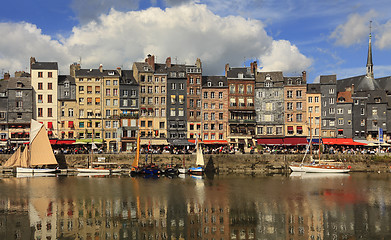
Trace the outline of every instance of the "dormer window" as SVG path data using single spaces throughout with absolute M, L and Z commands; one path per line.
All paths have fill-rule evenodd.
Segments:
M 211 82 L 207 82 L 207 86 L 210 87 L 212 86 Z
M 297 79 L 296 83 L 297 85 L 301 85 L 302 83 L 301 79 Z
M 21 82 L 17 82 L 17 88 L 22 88 L 23 87 L 23 83 Z
M 109 72 L 108 75 L 113 76 L 114 74 L 114 72 Z
M 171 72 L 170 75 L 172 77 L 176 77 L 176 72 Z
M 343 97 L 341 97 L 337 100 L 340 102 L 345 102 L 345 98 Z
M 239 76 L 237 77 L 242 79 L 244 76 L 244 74 L 243 73 L 239 73 L 238 75 Z
M 220 88 L 221 87 L 223 86 L 223 82 L 219 82 L 218 84 Z
M 144 66 L 144 71 L 148 71 L 148 67 L 146 66 Z
M 265 78 L 265 80 L 270 81 L 273 79 L 271 77 L 268 73 Z
M 288 85 L 292 85 L 292 79 L 288 79 L 287 83 Z
M 185 73 L 183 72 L 179 72 L 179 77 L 184 77 L 185 75 Z
M 266 81 L 264 84 L 265 87 L 272 87 L 273 85 L 274 84 L 270 81 Z
M 64 82 L 64 86 L 65 88 L 69 88 L 69 82 Z
M 375 98 L 375 103 L 381 103 L 381 98 Z

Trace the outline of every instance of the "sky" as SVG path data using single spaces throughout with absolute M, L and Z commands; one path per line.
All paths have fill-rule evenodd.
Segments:
M 203 75 L 222 75 L 227 62 L 232 67 L 248 66 L 253 60 L 258 62 L 259 71 L 283 71 L 285 76 L 299 76 L 303 71 L 307 71 L 307 82 L 318 82 L 320 75 L 336 74 L 339 79 L 365 74 L 371 21 L 374 70 L 375 78 L 391 76 L 391 64 L 388 60 L 391 52 L 391 5 L 388 0 L 327 0 L 321 1 L 305 0 L 114 0 L 16 0 L 3 2 L 0 18 L 0 79 L 5 71 L 13 76 L 15 71 L 29 71 L 29 60 L 31 56 L 42 62 L 54 61 L 59 63 L 60 75 L 69 74 L 69 65 L 76 62 L 81 64 L 82 68 L 98 68 L 101 63 L 104 69 L 131 69 L 133 61 L 143 61 L 151 53 L 159 63 L 164 63 L 167 57 L 171 57 L 174 64 L 195 64 L 197 58 L 202 59 Z

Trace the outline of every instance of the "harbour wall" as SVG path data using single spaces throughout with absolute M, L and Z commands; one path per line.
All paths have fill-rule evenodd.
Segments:
M 211 159 L 216 167 L 222 173 L 243 173 L 250 174 L 259 172 L 268 173 L 276 173 L 289 171 L 289 164 L 292 162 L 301 162 L 303 155 L 297 154 L 212 154 L 210 155 L 204 155 L 206 165 Z M 322 155 L 322 159 L 328 159 L 341 160 L 351 167 L 351 171 L 364 172 L 389 172 L 391 169 L 391 154 L 378 155 L 360 154 L 356 155 L 350 154 L 334 154 L 332 155 Z M 148 154 L 148 163 L 152 162 L 160 166 L 166 164 L 181 165 L 184 158 L 185 166 L 195 166 L 196 155 L 192 154 L 181 155 L 169 154 Z M 124 168 L 130 168 L 135 156 L 134 154 L 119 153 L 121 154 L 95 154 L 93 157 L 93 162 L 104 163 L 117 164 Z M 69 168 L 86 167 L 88 162 L 89 154 L 69 154 L 65 155 L 58 155 L 56 156 L 60 164 Z M 8 159 L 11 155 L 0 154 L 0 162 L 2 163 Z M 146 155 L 141 154 L 139 159 L 141 164 L 145 163 Z

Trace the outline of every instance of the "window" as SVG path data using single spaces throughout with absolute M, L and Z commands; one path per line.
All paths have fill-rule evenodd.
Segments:
M 48 117 L 52 117 L 53 116 L 52 113 L 52 108 L 48 108 L 47 111 L 48 109 Z
M 100 94 L 100 86 L 95 86 L 95 92 L 96 94 Z
M 208 92 L 204 92 L 204 99 L 207 99 L 208 97 Z
M 43 108 L 38 108 L 38 117 L 43 117 Z
M 212 83 L 211 82 L 207 82 L 207 86 L 210 87 L 212 86 Z
M 79 111 L 79 117 L 82 117 L 80 118 L 84 117 L 84 111 L 85 110 L 81 109 Z
M 73 117 L 73 114 L 74 112 L 72 108 L 69 108 L 68 111 L 68 115 L 69 117 Z
M 111 104 L 111 100 L 110 99 L 106 99 L 106 106 L 110 106 Z
M 292 102 L 288 102 L 287 105 L 287 110 L 293 110 L 293 103 Z
M 229 86 L 230 90 L 230 94 L 234 94 L 235 92 L 235 85 L 234 84 L 230 84 L 230 88 Z
M 43 103 L 43 95 L 39 94 L 38 97 L 38 103 Z
M 175 108 L 171 108 L 170 111 L 170 116 L 176 116 L 176 113 Z
M 308 112 L 311 112 L 309 113 L 313 112 L 313 107 L 311 106 L 309 107 L 308 108 Z
M 92 94 L 92 86 L 87 86 L 87 92 L 88 94 Z
M 296 105 L 296 110 L 302 110 L 302 102 L 297 102 Z
M 118 85 L 118 80 L 113 80 L 113 85 Z
M 48 83 L 48 89 L 51 90 L 52 90 L 52 83 Z
M 110 110 L 106 110 L 106 117 L 110 117 L 111 115 L 111 111 Z
M 296 93 L 296 97 L 298 98 L 302 98 L 302 91 L 301 90 L 297 90 Z
M 16 91 L 16 97 L 22 97 L 22 91 Z
M 171 104 L 176 104 L 176 95 L 171 95 Z
M 219 109 L 223 109 L 223 104 L 221 102 L 219 105 Z
M 113 89 L 113 96 L 118 96 L 118 89 Z
M 313 97 L 308 97 L 308 102 L 311 103 L 312 103 L 313 99 Z
M 107 128 L 111 128 L 111 121 L 105 121 L 105 127 Z
M 179 104 L 184 104 L 184 95 L 179 95 Z
M 183 108 L 179 108 L 178 111 L 178 116 L 184 116 L 184 109 Z
M 211 120 L 215 120 L 215 113 L 211 113 Z
M 344 119 L 343 118 L 339 118 L 338 121 L 338 125 L 344 125 Z
M 292 98 L 293 96 L 293 92 L 289 90 L 288 92 L 287 90 L 287 98 Z
M 316 104 L 317 103 L 319 102 L 319 97 L 317 95 L 314 99 Z
M 302 122 L 302 114 L 296 114 L 296 121 L 298 122 Z
M 100 98 L 98 97 L 96 98 L 95 99 L 95 105 L 100 105 Z
M 113 106 L 118 106 L 118 99 L 113 99 Z
M 330 104 L 334 104 L 334 98 L 330 98 L 329 101 Z
M 16 101 L 16 107 L 18 108 L 22 108 L 23 106 L 23 101 Z
M 176 90 L 176 83 L 171 83 L 171 88 L 172 90 Z
M 184 84 L 183 83 L 179 83 L 179 89 L 182 90 L 184 89 Z
M 343 114 L 343 109 L 342 108 L 338 108 L 337 110 L 337 114 Z
M 84 128 L 84 122 L 79 122 L 79 128 Z
M 244 92 L 244 85 L 240 84 L 238 88 L 238 92 L 239 94 L 243 94 Z
M 329 90 L 329 94 L 334 94 L 334 89 L 332 88 L 330 89 Z
M 106 96 L 110 96 L 111 94 L 109 93 L 111 93 L 110 89 L 106 89 Z
M 42 90 L 43 88 L 43 84 L 44 83 L 40 82 L 38 84 L 38 90 Z
M 288 122 L 292 122 L 293 116 L 293 114 L 287 114 L 287 120 Z
M 215 93 L 213 92 L 211 92 L 211 99 L 214 99 L 215 97 Z
M 43 78 L 43 72 L 38 72 L 38 78 Z
M 268 135 L 273 134 L 273 127 L 267 127 L 266 130 L 266 134 L 270 134 Z
M 372 109 L 372 116 L 377 116 L 378 112 L 376 108 Z
M 363 108 L 360 109 L 360 114 L 363 115 L 365 114 L 365 109 Z

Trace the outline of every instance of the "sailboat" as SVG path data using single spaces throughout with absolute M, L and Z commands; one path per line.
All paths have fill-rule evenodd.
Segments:
M 102 168 L 93 168 L 92 165 L 93 155 L 93 151 L 98 148 L 97 147 L 93 141 L 91 144 L 91 151 L 90 156 L 88 159 L 88 168 L 77 168 L 78 173 L 79 172 L 78 176 L 83 176 L 86 174 L 103 174 L 105 175 L 110 174 L 111 170 L 110 169 Z
M 183 155 L 182 163 L 182 167 L 180 168 L 178 168 L 178 173 L 181 174 L 186 174 L 188 171 L 189 170 L 185 168 L 185 152 Z
M 197 167 L 193 167 L 189 168 L 189 173 L 191 174 L 202 175 L 204 172 L 204 159 L 201 146 L 197 140 L 196 148 L 197 146 L 196 153 L 196 163 Z
M 137 142 L 136 149 L 137 147 L 135 158 L 132 164 L 130 172 L 131 175 L 139 174 L 140 173 L 139 164 L 140 148 L 140 138 L 139 134 L 137 138 Z
M 345 165 L 340 162 L 333 160 L 321 160 L 321 146 L 320 123 L 320 117 L 319 120 L 319 159 L 313 159 L 312 154 L 312 146 L 311 148 L 312 142 L 311 115 L 310 116 L 310 140 L 303 158 L 300 164 L 295 163 L 290 165 L 289 168 L 294 172 L 318 173 L 348 173 L 350 170 L 350 166 L 346 167 Z M 310 148 L 310 163 L 304 163 L 307 153 Z
M 3 166 L 6 167 L 15 167 L 16 173 L 54 173 L 58 171 L 56 168 L 38 168 L 38 166 L 51 165 L 59 165 L 54 155 L 47 133 L 46 129 L 43 124 L 31 119 L 30 136 L 30 143 L 24 147 L 23 153 L 20 146 L 15 153 L 9 158 Z

